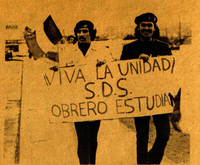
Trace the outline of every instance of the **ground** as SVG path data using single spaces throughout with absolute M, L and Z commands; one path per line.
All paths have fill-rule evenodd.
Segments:
M 176 131 L 172 128 L 172 124 L 171 126 L 170 133 L 170 138 L 168 142 L 167 146 L 165 150 L 165 156 L 169 159 L 173 161 L 175 163 L 189 163 L 190 161 L 190 134 L 182 133 Z M 150 123 L 149 140 L 149 144 L 152 145 L 153 145 L 156 136 L 156 132 L 153 120 L 151 120 Z M 129 128 L 134 130 L 135 132 L 135 128 L 134 119 L 132 118 L 129 118 L 125 119 L 121 119 L 119 120 Z

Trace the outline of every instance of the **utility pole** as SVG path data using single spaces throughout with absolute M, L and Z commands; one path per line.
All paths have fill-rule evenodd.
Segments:
M 181 43 L 181 21 L 179 21 L 179 40 Z
M 63 29 L 63 37 L 65 38 L 66 37 L 65 34 L 65 29 Z

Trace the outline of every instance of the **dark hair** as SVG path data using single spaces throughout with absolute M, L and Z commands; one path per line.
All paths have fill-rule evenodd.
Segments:
M 77 42 L 77 38 L 75 36 L 71 35 L 70 34 L 67 38 L 67 42 L 68 40 L 69 42 L 70 38 L 74 38 L 73 44 L 75 44 Z
M 92 41 L 95 39 L 96 35 L 96 29 L 94 29 L 94 27 L 93 23 L 87 20 L 84 20 L 80 21 L 77 23 L 75 28 L 74 29 L 74 33 L 77 38 L 77 31 L 81 28 L 87 27 L 89 29 L 91 40 Z
M 158 26 L 155 24 L 154 23 L 155 30 L 152 37 L 156 39 L 158 39 L 160 35 L 160 32 Z M 134 34 L 138 39 L 140 37 L 140 33 L 138 29 L 139 29 L 139 23 L 135 29 L 135 34 Z
M 70 38 L 74 38 L 74 39 L 76 38 L 72 35 L 70 35 L 67 37 L 67 41 L 71 40 L 70 39 Z

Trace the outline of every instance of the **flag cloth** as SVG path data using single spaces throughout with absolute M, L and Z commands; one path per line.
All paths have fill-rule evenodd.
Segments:
M 38 44 L 36 37 L 36 32 L 35 30 L 32 34 L 31 31 L 28 32 L 31 34 L 28 34 L 24 35 L 25 40 L 29 49 L 30 58 L 32 55 L 35 60 L 43 56 L 44 52 L 43 51 Z M 27 28 L 26 29 L 27 31 Z
M 62 36 L 59 29 L 58 28 L 52 18 L 50 14 L 43 24 L 44 26 L 44 30 L 46 34 L 49 39 L 54 45 L 58 43 L 62 38 Z

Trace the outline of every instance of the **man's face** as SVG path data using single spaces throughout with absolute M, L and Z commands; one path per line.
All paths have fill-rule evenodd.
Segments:
M 69 44 L 73 44 L 74 43 L 74 39 L 75 38 L 71 37 L 68 42 Z
M 146 38 L 151 38 L 152 37 L 155 30 L 155 27 L 153 23 L 148 21 L 143 21 L 145 22 L 141 22 L 139 25 L 139 30 L 141 37 Z
M 91 39 L 89 29 L 87 28 L 79 28 L 79 30 L 77 32 L 77 38 L 79 43 L 87 43 L 87 44 L 91 43 Z

